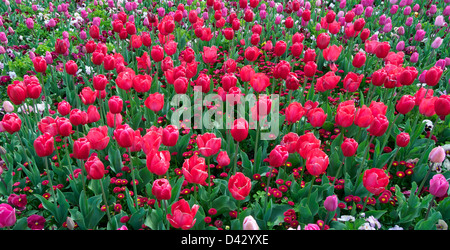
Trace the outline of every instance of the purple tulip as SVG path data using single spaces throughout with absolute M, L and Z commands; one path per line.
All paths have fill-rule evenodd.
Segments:
M 405 43 L 404 41 L 400 41 L 396 46 L 396 50 L 399 51 L 403 51 L 405 48 Z
M 415 33 L 414 40 L 417 41 L 422 41 L 424 38 L 426 34 L 426 31 L 422 29 L 418 29 L 420 30 L 417 30 L 416 35 Z
M 444 17 L 442 15 L 438 15 L 435 20 L 435 26 L 441 27 L 444 26 L 445 22 Z
M 417 62 L 419 58 L 419 54 L 416 52 L 415 52 L 411 55 L 410 60 L 411 63 L 415 63 Z

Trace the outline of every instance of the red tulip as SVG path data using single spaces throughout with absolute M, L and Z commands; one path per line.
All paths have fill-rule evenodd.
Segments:
M 321 33 L 317 36 L 316 41 L 317 39 L 317 47 L 322 50 L 326 49 L 328 46 L 330 42 L 331 38 L 327 33 Z
M 98 180 L 103 178 L 105 174 L 105 168 L 103 163 L 97 156 L 93 154 L 93 155 L 89 157 L 85 163 L 84 168 L 85 166 L 86 171 L 88 174 L 88 178 Z
M 342 45 L 338 47 L 339 46 L 333 45 L 329 47 L 324 49 L 323 52 L 323 56 L 326 61 L 334 62 L 337 61 L 338 58 L 343 48 L 343 46 Z
M 202 57 L 204 62 L 208 64 L 211 63 L 215 63 L 217 59 L 218 55 L 217 53 L 218 49 L 215 46 L 209 47 L 204 46 L 203 49 L 203 53 Z
M 424 98 L 429 98 L 433 97 L 434 91 L 434 90 L 430 88 L 431 89 L 426 89 L 423 87 L 422 87 L 415 93 L 414 97 L 415 103 L 416 106 L 420 106 L 421 103 Z
M 27 84 L 27 96 L 32 99 L 37 99 L 39 98 L 41 94 L 42 88 L 39 82 L 38 81 L 34 81 L 32 82 Z
M 248 134 L 249 125 L 247 121 L 243 118 L 237 118 L 233 123 L 233 125 L 230 131 L 231 134 L 234 140 L 238 142 L 242 141 L 247 138 Z
M 293 72 L 289 72 L 288 76 L 287 77 L 285 82 L 286 84 L 286 88 L 289 90 L 296 90 L 300 87 L 300 83 L 297 77 L 297 76 L 298 75 Z
M 78 70 L 78 66 L 77 65 L 73 60 L 70 60 L 65 63 L 65 67 L 66 73 L 70 75 L 74 75 L 76 74 Z
M 125 28 L 128 35 L 132 35 L 136 34 L 137 30 L 136 29 L 135 24 L 129 21 L 125 23 Z
M 396 136 L 396 143 L 398 147 L 406 147 L 408 144 L 410 140 L 410 137 L 408 133 L 404 132 L 400 133 Z
M 36 57 L 32 60 L 35 71 L 39 73 L 44 73 L 46 71 L 47 67 L 47 63 L 44 57 L 39 56 L 37 57 Z
M 92 55 L 92 61 L 94 65 L 101 65 L 103 63 L 105 56 L 102 52 L 98 51 L 94 51 Z
M 72 124 L 69 119 L 68 119 L 64 117 L 57 117 L 55 120 L 57 131 L 60 136 L 66 137 L 71 135 L 73 130 L 72 129 Z
M 89 54 L 93 53 L 96 49 L 97 48 L 97 44 L 92 40 L 89 41 L 85 44 L 86 52 Z
M 251 77 L 250 84 L 253 87 L 254 91 L 258 92 L 258 93 L 266 90 L 267 87 L 270 86 L 271 83 L 269 78 L 263 73 L 256 73 Z
M 381 69 L 374 71 L 371 77 L 371 81 L 374 86 L 383 86 L 384 84 L 387 80 L 387 73 L 384 69 Z
M 101 126 L 97 127 L 94 127 L 90 129 L 86 137 L 88 140 L 92 149 L 97 150 L 102 150 L 106 148 L 109 143 L 110 138 L 108 135 L 108 130 L 107 126 Z
M 80 125 L 84 125 L 88 123 L 88 116 L 87 112 L 77 109 L 72 109 L 70 112 L 70 114 L 69 119 L 72 124 L 72 125 L 76 126 Z
M 161 94 L 157 92 L 156 93 L 150 94 L 146 99 L 144 103 L 146 107 L 155 112 L 161 111 L 164 106 L 164 94 Z
M 197 145 L 200 152 L 204 157 L 209 157 L 216 154 L 220 150 L 221 146 L 221 138 L 216 137 L 215 134 L 211 133 L 203 133 L 205 134 L 198 135 L 196 138 Z
M 193 227 L 196 221 L 195 216 L 199 208 L 199 206 L 197 205 L 193 205 L 191 210 L 188 203 L 188 202 L 183 199 L 181 199 L 173 204 L 172 203 L 171 210 L 171 214 L 167 214 L 167 219 L 174 228 L 180 228 L 184 230 L 188 230 Z
M 131 89 L 131 88 L 133 85 L 133 80 L 135 76 L 135 72 L 132 69 L 128 68 L 127 69 L 119 73 L 115 81 L 117 85 L 120 89 L 127 90 Z
M 303 46 L 304 47 L 302 43 L 294 43 L 291 47 L 290 49 L 293 56 L 295 57 L 299 57 L 301 54 L 303 50 Z
M 199 157 L 198 155 L 194 154 L 193 156 L 185 160 L 182 166 L 182 171 L 183 175 L 188 183 L 196 184 L 200 184 L 203 185 L 207 183 L 205 181 L 207 177 L 208 179 L 208 173 L 206 169 L 207 167 L 205 163 L 205 158 Z
M 63 55 L 68 51 L 68 47 L 66 42 L 65 41 L 60 39 L 56 39 L 55 48 L 55 52 L 58 54 Z
M 435 109 L 435 103 L 438 98 L 433 96 L 434 97 L 428 98 L 423 98 L 419 106 L 419 113 L 425 116 L 430 117 L 436 114 Z
M 36 138 L 33 143 L 33 145 L 35 149 L 36 154 L 40 157 L 45 157 L 51 155 L 54 151 L 54 138 L 48 133 L 44 133 Z
M 380 42 L 376 45 L 375 50 L 375 54 L 377 58 L 385 58 L 388 54 L 390 50 L 390 44 L 387 42 Z
M 280 143 L 280 145 L 284 146 L 288 152 L 289 153 L 295 153 L 296 151 L 297 142 L 299 137 L 296 133 L 292 132 L 290 132 L 283 136 L 283 137 Z
M 161 46 L 157 45 L 153 45 L 151 51 L 151 57 L 155 62 L 159 62 L 163 60 L 164 58 L 164 50 Z
M 364 18 L 358 18 L 356 21 L 355 19 L 354 26 L 355 31 L 359 31 L 363 30 L 364 26 L 365 26 L 365 22 Z
M 365 28 L 361 31 L 360 36 L 360 37 L 362 41 L 365 41 L 369 38 L 370 34 L 370 30 L 367 28 Z
M 357 53 L 356 54 L 353 59 L 352 64 L 355 68 L 360 68 L 365 64 L 366 60 L 366 54 L 362 51 L 361 51 Z
M 306 49 L 304 55 L 303 61 L 306 63 L 310 61 L 315 61 L 316 53 L 314 49 Z
M 136 75 L 134 76 L 132 81 L 133 85 L 133 88 L 137 91 L 135 92 L 142 93 L 147 92 L 150 90 L 152 82 L 152 78 L 150 75 L 144 74 L 142 75 Z
M 436 99 L 434 106 L 435 108 L 435 113 L 440 117 L 444 117 L 450 114 L 450 96 L 448 95 L 442 95 Z
M 369 108 L 365 105 L 364 105 L 356 111 L 354 122 L 355 124 L 356 125 L 361 128 L 366 128 L 370 126 L 374 119 L 374 115 L 372 113 L 371 109 Z
M 38 122 L 38 127 L 39 131 L 43 134 L 45 133 L 49 133 L 52 136 L 56 136 L 58 133 L 56 121 L 55 119 L 49 116 L 47 116 L 43 118 Z
M 13 83 L 8 85 L 7 90 L 7 94 L 12 103 L 19 105 L 27 98 L 27 88 L 23 81 L 13 81 Z
M 316 89 L 321 92 L 334 89 L 338 84 L 341 78 L 340 76 L 336 75 L 335 74 L 333 71 L 328 71 L 326 74 L 318 78 L 317 79 L 316 85 Z
M 105 90 L 107 83 L 108 85 L 108 80 L 105 75 L 101 74 L 100 74 L 93 76 L 93 86 L 95 90 Z
M 293 21 L 292 17 L 288 16 L 290 17 L 288 17 L 285 19 L 285 23 L 284 23 L 286 28 L 289 29 L 291 29 L 293 26 L 294 25 L 294 21 Z
M 311 11 L 309 9 L 305 9 L 302 13 L 302 15 L 301 16 L 304 22 L 308 22 L 311 18 Z
M 307 113 L 307 118 L 309 123 L 314 127 L 322 127 L 325 122 L 327 118 L 327 115 L 322 108 L 311 108 Z
M 275 44 L 274 50 L 274 54 L 279 57 L 285 53 L 286 51 L 287 46 L 286 42 L 282 41 L 277 41 Z
M 307 171 L 312 175 L 314 176 L 318 176 L 326 171 L 327 168 L 329 164 L 329 160 L 328 155 L 319 148 L 314 148 L 309 151 L 306 157 L 306 163 L 305 163 Z
M 157 175 L 161 176 L 167 173 L 168 168 L 169 170 L 170 164 L 170 152 L 166 150 L 163 151 L 153 150 L 146 156 L 146 165 L 149 171 L 154 174 Z
M 286 80 L 286 79 L 290 72 L 291 68 L 290 64 L 286 61 L 285 60 L 281 60 L 273 69 L 273 75 L 275 79 L 282 79 Z
M 71 107 L 70 103 L 67 103 L 69 102 L 63 100 L 59 103 L 58 104 L 57 109 L 59 113 L 63 116 L 65 116 L 70 113 L 71 109 Z
M 349 92 L 355 92 L 357 91 L 364 76 L 363 74 L 358 74 L 351 72 L 349 72 L 346 76 L 343 81 L 343 88 Z
M 335 121 L 338 126 L 347 127 L 351 126 L 353 123 L 356 109 L 353 101 L 347 101 L 343 102 L 338 105 L 337 112 L 335 117 Z
M 118 125 L 114 131 L 114 137 L 120 147 L 127 148 L 131 147 L 133 144 L 135 136 L 134 134 L 135 132 L 134 131 L 129 125 L 125 124 L 123 125 Z
M 89 36 L 90 34 L 91 38 L 96 39 L 98 39 L 100 34 L 100 31 L 98 26 L 94 25 L 92 25 L 89 29 Z
M 413 67 L 407 66 L 397 77 L 397 81 L 402 85 L 410 85 L 414 82 L 418 75 L 418 72 L 415 67 Z
M 428 70 L 427 71 L 425 75 L 425 83 L 429 86 L 436 86 L 439 82 L 443 73 L 443 71 L 440 67 L 434 66 Z
M 396 105 L 396 110 L 401 114 L 405 115 L 408 113 L 414 108 L 415 104 L 415 99 L 413 96 L 409 95 L 403 95 L 400 99 Z
M 179 136 L 179 131 L 177 127 L 173 125 L 168 125 L 163 129 L 162 134 L 162 144 L 168 147 L 170 147 L 175 146 L 178 140 Z
M 373 136 L 382 136 L 386 131 L 389 125 L 389 121 L 387 119 L 385 115 L 379 114 L 378 115 L 374 117 L 374 119 L 372 123 L 367 131 Z
M 108 105 L 109 109 L 112 114 L 117 114 L 121 112 L 123 108 L 123 100 L 118 96 L 111 96 L 109 100 L 108 101 Z
M 88 159 L 90 152 L 91 147 L 88 139 L 84 137 L 83 137 L 74 141 L 73 146 L 73 157 L 77 159 L 86 160 Z
M 94 103 L 96 99 L 96 92 L 94 91 L 89 87 L 84 87 L 79 95 L 81 100 L 82 101 L 84 105 L 89 105 Z
M 356 152 L 358 147 L 358 142 L 352 138 L 345 138 L 342 144 L 341 143 L 341 148 L 342 152 L 345 157 L 350 157 L 354 155 L 355 155 Z
M 154 126 L 153 126 L 149 129 L 147 129 L 146 133 L 142 138 L 142 149 L 146 155 L 153 151 L 158 151 L 162 143 L 163 129 L 164 128 L 158 128 Z
M 285 147 L 281 145 L 276 145 L 274 149 L 270 152 L 269 157 L 269 165 L 273 167 L 277 168 L 285 164 L 289 156 L 289 153 Z
M 198 16 L 196 11 L 194 10 L 190 10 L 188 15 L 188 19 L 191 24 L 193 24 L 197 22 Z
M 158 200 L 168 200 L 171 198 L 172 188 L 169 181 L 167 179 L 163 178 L 162 178 L 154 181 L 152 187 L 152 193 L 156 198 Z
M 299 136 L 297 143 L 296 150 L 299 155 L 305 159 L 310 151 L 316 148 L 319 148 L 321 143 L 319 139 L 318 140 L 312 132 L 308 132 L 303 135 Z
M 375 117 L 379 114 L 386 115 L 387 110 L 387 106 L 382 102 L 380 102 L 372 101 L 369 106 L 369 107 L 371 110 L 374 117 Z
M 228 166 L 230 163 L 230 159 L 228 155 L 227 151 L 220 151 L 217 156 L 216 159 L 219 166 Z
M 176 93 L 179 94 L 185 94 L 189 85 L 189 80 L 185 77 L 179 77 L 181 78 L 177 78 L 174 82 L 174 88 Z
M 367 170 L 366 170 L 363 175 L 363 184 L 366 189 L 371 193 L 375 195 L 377 195 L 383 192 L 387 186 L 389 182 L 389 178 L 386 173 L 382 169 L 376 168 L 372 168 Z
M 4 129 L 10 134 L 12 134 L 19 131 L 22 123 L 21 120 L 16 113 L 8 113 L 10 114 L 5 114 L 2 119 L 1 123 Z
M 114 114 L 110 112 L 108 112 L 106 116 L 107 120 L 107 123 L 108 127 L 114 128 L 122 124 L 122 115 L 120 113 Z
M 285 111 L 285 113 L 286 121 L 290 124 L 294 123 L 300 120 L 306 112 L 302 106 L 301 103 L 295 102 L 293 102 L 289 104 Z
M 243 200 L 248 196 L 250 192 L 252 187 L 250 178 L 246 177 L 243 173 L 239 172 L 238 172 L 234 175 L 230 176 L 230 178 L 228 181 L 228 189 L 233 197 L 237 200 Z
M 313 61 L 309 61 L 305 63 L 304 70 L 305 76 L 309 77 L 313 77 L 316 73 L 317 69 L 317 64 Z
M 267 95 L 263 95 L 262 97 L 261 95 L 255 104 L 251 109 L 250 112 L 253 120 L 255 121 L 259 121 L 261 120 L 268 115 L 271 109 L 272 100 Z
M 254 69 L 250 66 L 252 65 L 244 65 L 240 70 L 240 75 L 241 81 L 246 82 L 250 82 L 250 81 L 255 73 Z
M 260 54 L 260 51 L 258 47 L 254 46 L 250 47 L 247 47 L 244 54 L 245 58 L 246 59 L 251 62 L 256 61 L 256 60 Z

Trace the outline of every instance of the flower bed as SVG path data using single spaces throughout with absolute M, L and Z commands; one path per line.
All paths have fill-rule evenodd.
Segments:
M 446 229 L 450 218 L 449 178 L 450 98 L 446 93 L 449 89 L 449 1 L 397 0 L 332 1 L 190 0 L 186 2 L 116 1 L 71 1 L 67 2 L 4 0 L 0 4 L 0 63 L 2 111 L 1 115 L 0 228 L 16 230 L 140 230 L 241 230 L 252 229 L 275 230 L 425 230 Z

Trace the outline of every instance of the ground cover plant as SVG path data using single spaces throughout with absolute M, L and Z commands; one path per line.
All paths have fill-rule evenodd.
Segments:
M 0 118 L 0 228 L 7 230 L 240 230 L 251 229 L 274 230 L 445 230 L 450 219 L 449 177 L 450 103 L 449 44 L 450 1 L 406 0 L 267 1 L 263 0 L 96 1 L 1 0 L 0 5 L 0 99 L 2 103 Z

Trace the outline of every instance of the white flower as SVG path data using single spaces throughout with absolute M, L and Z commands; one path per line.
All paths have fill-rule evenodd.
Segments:
M 399 225 L 395 225 L 394 227 L 387 229 L 390 230 L 403 230 L 403 228 L 398 226 Z
M 355 217 L 348 215 L 345 215 L 341 216 L 339 219 L 338 217 L 338 221 L 344 221 L 342 222 L 348 221 L 353 222 L 355 221 Z
M 381 227 L 381 225 L 378 220 L 374 217 L 373 216 L 369 216 L 366 220 L 371 226 L 375 228 L 376 226 L 379 230 Z
M 16 73 L 13 71 L 11 71 L 7 73 L 11 79 L 13 79 L 17 77 Z
M 358 230 L 375 230 L 374 226 L 373 228 L 369 223 L 364 223 L 363 225 L 358 228 Z

